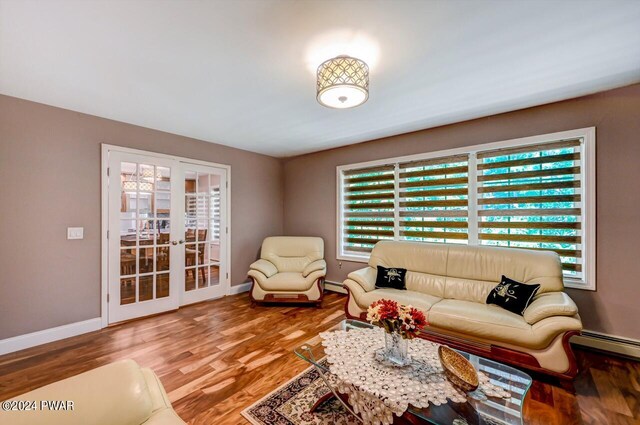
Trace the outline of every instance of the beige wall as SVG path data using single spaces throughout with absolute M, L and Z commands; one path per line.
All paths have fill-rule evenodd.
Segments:
M 244 283 L 249 264 L 256 259 L 262 239 L 268 235 L 281 234 L 283 229 L 282 165 L 280 160 L 270 157 L 52 107 L 0 95 L 0 339 L 93 318 L 100 316 L 100 185 L 101 143 L 105 143 L 231 165 L 232 197 L 232 259 L 231 282 L 237 284 Z M 84 226 L 85 240 L 66 240 L 67 226 Z
M 330 281 L 342 281 L 348 272 L 363 267 L 361 263 L 344 262 L 341 269 L 335 257 L 335 234 L 336 218 L 335 167 L 339 165 L 445 149 L 590 126 L 597 126 L 597 179 L 598 199 L 597 292 L 568 290 L 578 304 L 587 329 L 633 338 L 640 339 L 638 299 L 640 284 L 635 265 L 640 257 L 640 117 L 640 84 L 582 98 L 292 158 L 282 161 L 274 158 L 8 97 L 0 96 L 0 319 L 0 339 L 97 317 L 100 313 L 100 142 L 232 165 L 232 284 L 244 283 L 248 266 L 257 256 L 262 238 L 273 234 L 318 235 L 325 238 Z M 84 226 L 85 240 L 66 241 L 67 226 Z
M 336 259 L 336 166 L 346 164 L 472 145 L 592 126 L 597 127 L 597 292 L 569 290 L 570 294 L 578 304 L 586 329 L 632 338 L 640 339 L 640 310 L 638 301 L 640 293 L 640 278 L 638 272 L 640 250 L 640 84 L 581 98 L 383 139 L 292 158 L 285 161 L 285 235 L 316 235 L 324 238 L 328 270 L 327 280 L 341 282 L 348 272 L 364 267 L 362 263 L 343 262 L 341 270 Z

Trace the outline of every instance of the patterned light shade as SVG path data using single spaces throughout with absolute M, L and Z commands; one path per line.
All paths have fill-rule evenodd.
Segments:
M 154 182 L 154 177 L 153 168 L 144 168 L 142 171 L 142 177 L 146 180 L 150 182 Z M 163 177 L 159 169 L 156 172 L 155 178 L 159 180 Z
M 317 99 L 319 103 L 327 107 L 343 109 L 355 107 L 361 105 L 368 99 L 369 83 L 369 69 L 367 64 L 361 60 L 347 56 L 339 56 L 324 62 L 318 67 L 317 74 Z
M 142 181 L 138 182 L 138 185 L 136 181 L 122 181 L 122 191 L 129 193 L 135 193 L 137 188 L 141 192 L 152 192 L 154 188 L 153 183 Z

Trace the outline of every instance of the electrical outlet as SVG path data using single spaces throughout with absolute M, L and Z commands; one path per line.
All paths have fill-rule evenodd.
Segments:
M 342 267 L 342 262 L 340 261 L 338 262 L 339 268 L 340 270 Z
M 83 239 L 83 235 L 84 229 L 83 227 L 68 227 L 67 230 L 67 238 L 68 240 L 72 240 Z

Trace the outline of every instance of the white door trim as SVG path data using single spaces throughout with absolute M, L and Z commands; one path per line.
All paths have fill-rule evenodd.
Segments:
M 108 175 L 108 162 L 109 152 L 113 151 L 143 155 L 176 160 L 180 162 L 222 168 L 226 170 L 227 181 L 226 202 L 227 228 L 228 226 L 226 254 L 227 268 L 229 272 L 229 277 L 224 276 L 224 283 L 227 288 L 226 295 L 231 295 L 231 226 L 231 166 L 229 165 L 164 154 L 103 143 L 101 145 L 101 317 L 101 328 L 108 327 L 108 303 L 107 299 L 108 295 L 108 261 L 109 249 L 108 242 L 109 220 L 108 208 L 109 204 Z

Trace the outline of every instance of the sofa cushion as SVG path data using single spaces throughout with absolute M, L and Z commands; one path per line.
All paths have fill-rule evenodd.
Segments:
M 315 273 L 313 273 L 306 278 L 302 276 L 302 273 L 292 272 L 282 272 L 276 274 L 269 278 L 260 280 L 260 285 L 264 290 L 271 291 L 306 291 L 312 286 L 315 280 Z
M 429 274 L 408 270 L 406 278 L 406 289 L 413 291 L 423 293 L 435 296 L 443 299 L 445 291 L 445 283 L 446 279 L 444 276 Z
M 378 265 L 377 268 L 376 282 L 375 286 L 377 289 L 382 288 L 391 288 L 401 290 L 406 290 L 405 276 L 406 277 L 407 270 L 402 268 L 386 268 L 382 266 Z
M 453 277 L 446 277 L 445 280 L 444 294 L 443 298 L 450 299 L 470 301 L 485 304 L 488 295 L 498 282 L 493 282 Z
M 522 315 L 541 286 L 539 284 L 529 285 L 518 282 L 503 275 L 501 282 L 491 291 L 486 300 L 486 304 L 493 304 L 513 313 Z
M 581 323 L 578 316 L 569 317 L 565 316 L 550 317 L 533 325 L 528 324 L 523 317 L 505 310 L 495 305 L 489 305 L 466 301 L 444 299 L 432 306 L 429 312 L 428 319 L 431 326 L 458 334 L 465 335 L 481 340 L 500 342 L 518 346 L 536 349 L 547 347 L 552 340 L 561 332 L 581 329 Z
M 458 292 L 461 285 L 484 284 L 480 292 L 484 292 L 484 297 L 472 300 L 484 303 L 488 292 L 500 281 L 502 274 L 525 284 L 541 284 L 540 293 L 560 291 L 564 290 L 561 264 L 557 254 L 550 251 L 536 251 L 523 249 L 485 246 L 475 246 L 429 243 L 399 241 L 380 241 L 375 245 L 369 260 L 369 265 L 374 268 L 378 266 L 405 268 L 410 272 L 422 273 L 426 275 L 446 277 L 445 292 L 450 284 L 455 287 L 449 292 Z M 445 298 L 458 298 L 446 295 Z M 408 280 L 407 287 L 411 289 Z M 437 296 L 442 295 L 434 291 Z
M 386 267 L 401 267 L 411 271 L 444 276 L 447 274 L 447 258 L 448 250 L 447 245 L 441 244 L 432 244 L 417 242 L 380 241 L 374 247 L 369 259 L 369 265 L 375 269 L 378 265 Z
M 507 311 L 497 306 L 476 303 L 468 301 L 444 299 L 433 306 L 429 313 L 429 321 L 430 325 L 444 329 L 472 335 L 483 338 L 508 342 L 513 342 L 520 339 L 527 340 L 519 337 L 525 334 L 530 335 L 531 327 L 521 316 Z
M 491 342 L 500 342 L 515 346 L 537 349 L 548 347 L 552 340 L 562 333 L 573 330 L 581 330 L 582 326 L 580 318 L 577 314 L 573 316 L 554 316 L 546 318 L 532 325 L 528 324 L 523 317 L 502 309 L 497 306 L 457 300 L 442 300 L 434 305 L 429 312 L 428 321 L 435 331 L 442 329 L 458 336 L 467 336 L 473 339 Z
M 503 275 L 509 276 L 510 278 L 526 284 L 541 284 L 539 293 L 564 291 L 562 269 L 559 256 L 555 252 L 549 251 L 537 251 L 522 249 L 502 247 L 474 246 L 461 246 L 449 245 L 447 263 L 447 276 L 465 279 L 498 283 Z
M 434 304 L 441 300 L 441 298 L 426 294 L 405 290 L 401 290 L 389 288 L 382 288 L 371 291 L 359 293 L 357 297 L 355 298 L 358 305 L 362 308 L 366 310 L 372 303 L 381 299 L 391 299 L 401 304 L 410 305 L 424 311 L 429 311 Z
M 322 238 L 316 237 L 302 237 L 276 236 L 274 237 L 267 237 L 263 242 L 261 250 L 261 258 L 269 261 L 277 268 L 279 272 L 298 272 L 302 273 L 306 266 L 313 262 L 324 258 L 324 243 Z

